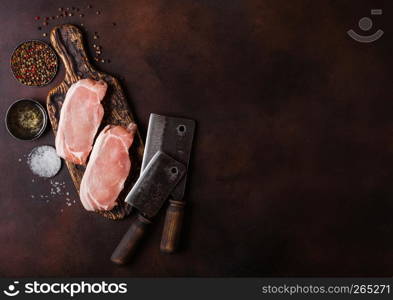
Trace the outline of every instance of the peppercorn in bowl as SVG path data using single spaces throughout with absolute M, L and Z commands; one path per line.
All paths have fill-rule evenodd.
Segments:
M 49 45 L 44 42 L 36 40 L 30 40 L 22 43 L 15 49 L 11 57 L 11 69 L 16 79 L 21 83 L 28 86 L 33 86 L 40 87 L 49 84 L 54 78 L 58 69 L 58 60 L 55 52 Z

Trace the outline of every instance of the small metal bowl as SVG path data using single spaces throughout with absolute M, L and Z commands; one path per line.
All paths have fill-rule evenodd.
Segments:
M 48 120 L 47 114 L 43 106 L 37 101 L 30 99 L 20 99 L 15 102 L 8 108 L 5 119 L 6 127 L 10 135 L 19 140 L 28 140 L 32 141 L 40 137 L 44 132 L 46 128 Z
M 48 43 L 41 40 L 35 40 L 29 40 L 22 42 L 16 46 L 16 47 L 13 51 L 10 60 L 10 66 L 13 76 L 17 81 L 23 85 L 30 87 L 43 87 L 49 85 L 57 75 L 59 67 L 59 60 L 57 55 L 55 51 Z M 13 65 L 12 63 L 13 59 L 20 47 L 24 45 L 30 43 L 34 43 L 32 42 L 41 44 L 45 46 L 52 54 L 55 58 L 56 62 L 55 69 L 53 74 L 47 81 L 42 84 L 36 85 L 31 84 L 27 84 L 23 82 L 16 76 L 17 70 Z

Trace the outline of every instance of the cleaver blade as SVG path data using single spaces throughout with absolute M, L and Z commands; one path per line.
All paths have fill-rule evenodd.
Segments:
M 184 164 L 187 168 L 189 162 L 194 134 L 195 128 L 195 121 L 189 119 L 170 117 L 152 113 L 150 116 L 144 154 L 141 169 L 141 175 L 145 168 L 157 151 L 161 151 L 167 154 L 176 160 Z M 186 184 L 186 174 L 170 194 L 172 199 L 176 201 L 182 201 L 184 195 Z
M 125 199 L 126 202 L 137 209 L 142 214 L 149 219 L 153 218 L 158 212 L 167 198 L 168 198 L 171 192 L 183 177 L 186 173 L 186 167 L 181 163 L 161 151 L 157 151 Z
M 150 116 L 144 155 L 141 168 L 142 172 L 157 151 L 163 151 L 178 161 L 184 164 L 187 169 L 190 157 L 195 128 L 195 121 L 189 119 L 170 117 L 155 114 L 151 114 Z M 169 198 L 169 205 L 166 212 L 160 247 L 161 252 L 168 253 L 172 253 L 176 251 L 180 237 L 184 213 L 185 200 L 183 199 L 186 185 L 186 174 L 172 191 Z

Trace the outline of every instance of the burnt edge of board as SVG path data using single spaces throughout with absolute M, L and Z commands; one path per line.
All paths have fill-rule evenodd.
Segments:
M 82 33 L 76 26 L 67 24 L 54 27 L 51 31 L 50 37 L 51 43 L 56 52 L 60 57 L 65 67 L 65 78 L 60 84 L 49 92 L 47 98 L 47 108 L 54 135 L 56 135 L 61 108 L 67 92 L 71 85 L 81 79 L 90 78 L 96 80 L 103 79 L 108 85 L 108 90 L 102 102 L 104 109 L 104 116 L 98 132 L 100 132 L 107 124 L 126 126 L 131 122 L 135 122 L 123 90 L 118 80 L 114 77 L 110 75 L 96 70 L 89 62 L 84 46 Z M 140 172 L 144 148 L 144 145 L 138 129 L 133 143 L 130 149 L 131 167 L 131 173 L 127 178 L 123 188 L 117 200 L 117 205 L 110 211 L 96 211 L 100 214 L 107 218 L 114 220 L 124 219 L 131 211 L 131 206 L 124 201 L 126 196 L 138 178 Z M 74 184 L 79 194 L 80 183 L 86 167 L 65 161 Z

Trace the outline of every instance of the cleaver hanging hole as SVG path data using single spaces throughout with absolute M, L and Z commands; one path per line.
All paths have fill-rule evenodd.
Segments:
M 186 126 L 181 124 L 182 125 L 177 126 L 177 131 L 178 135 L 184 136 L 186 132 Z
M 177 167 L 172 167 L 171 169 L 171 173 L 175 175 L 179 172 L 178 171 Z

